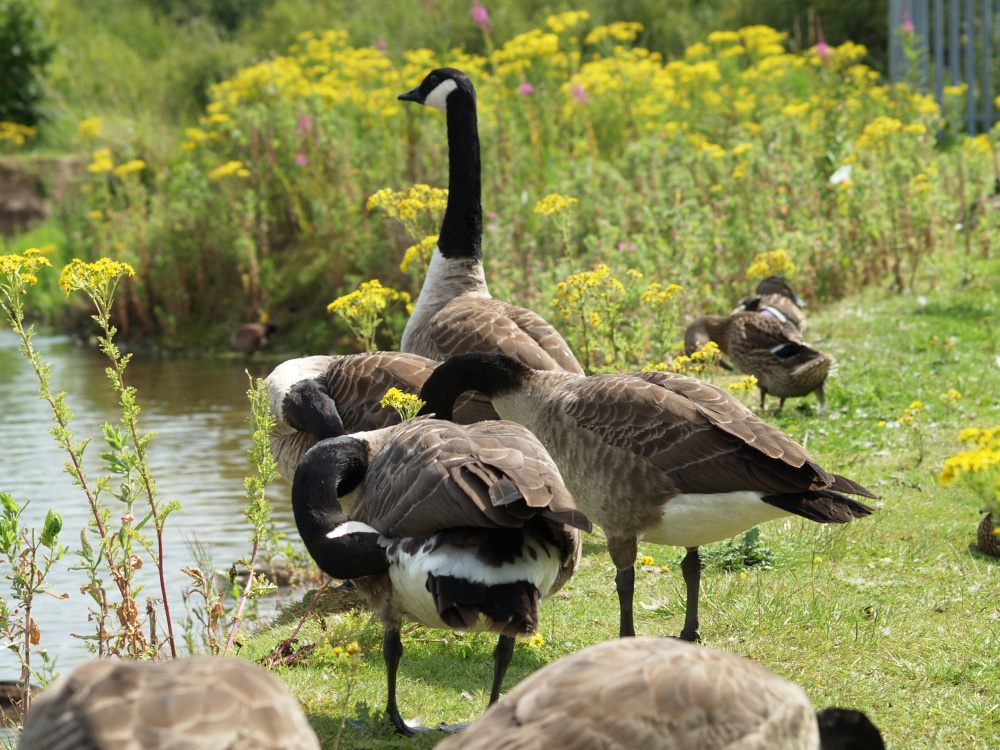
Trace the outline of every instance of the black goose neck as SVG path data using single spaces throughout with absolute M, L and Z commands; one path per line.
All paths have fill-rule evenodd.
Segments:
M 349 436 L 324 440 L 318 443 L 306 453 L 295 472 L 291 495 L 294 518 L 301 537 L 308 547 L 312 540 L 321 538 L 349 519 L 337 497 L 347 494 L 358 486 L 364 478 L 368 468 L 367 452 L 363 443 Z
M 481 261 L 482 216 L 481 197 L 481 165 L 475 94 L 460 88 L 449 94 L 447 105 L 447 124 L 449 159 L 449 192 L 447 205 L 437 245 L 445 258 L 470 258 Z
M 420 414 L 433 414 L 440 419 L 452 420 L 455 402 L 460 395 L 467 391 L 478 391 L 490 399 L 518 389 L 532 372 L 530 368 L 506 355 L 473 353 L 451 357 L 436 368 L 422 386 L 420 397 L 425 403 Z

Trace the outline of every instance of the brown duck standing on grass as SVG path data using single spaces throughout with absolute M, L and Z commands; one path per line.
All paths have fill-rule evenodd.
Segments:
M 793 324 L 802 334 L 806 331 L 807 323 L 804 308 L 807 304 L 793 289 L 790 282 L 786 277 L 779 275 L 772 275 L 759 282 L 755 290 L 755 296 L 744 298 L 732 312 L 759 312 L 770 314 Z
M 399 100 L 416 102 L 446 113 L 449 161 L 449 189 L 447 205 L 438 240 L 420 293 L 401 340 L 401 350 L 440 360 L 459 353 L 501 351 L 535 369 L 564 371 L 581 374 L 583 370 L 564 339 L 551 325 L 535 312 L 494 298 L 489 293 L 482 262 L 481 164 L 475 88 L 468 76 L 454 68 L 442 68 L 430 72 L 418 87 L 399 96 Z M 486 399 L 479 398 L 483 418 L 498 418 Z
M 860 484 L 822 469 L 801 446 L 749 410 L 731 394 L 697 379 L 664 372 L 651 372 L 587 376 L 533 370 L 503 354 L 467 354 L 450 358 L 433 372 L 421 391 L 425 412 L 449 419 L 457 396 L 472 388 L 488 397 L 501 417 L 525 425 L 550 452 L 579 508 L 596 524 L 603 528 L 617 573 L 616 585 L 620 603 L 620 636 L 634 635 L 632 604 L 638 540 L 687 548 L 681 567 L 687 590 L 686 613 L 681 639 L 698 641 L 699 546 L 734 536 L 765 521 L 794 514 L 821 523 L 844 523 L 870 514 L 873 509 L 843 494 L 876 497 Z
M 245 659 L 221 656 L 198 656 L 161 662 L 120 661 L 105 659 L 85 662 L 50 687 L 33 705 L 27 716 L 17 750 L 255 750 L 319 750 L 320 744 L 296 700 L 276 677 Z
M 600 643 L 553 662 L 525 679 L 460 735 L 438 744 L 438 750 L 631 750 L 647 747 L 668 750 L 885 750 L 879 729 L 860 711 L 835 707 L 815 712 L 803 689 L 746 659 L 724 651 L 702 648 L 670 638 L 640 637 Z
M 489 421 L 466 426 L 420 417 L 391 427 L 322 440 L 307 452 L 295 472 L 291 500 L 297 528 L 311 556 L 328 576 L 350 579 L 371 604 L 384 626 L 383 652 L 387 670 L 387 714 L 400 734 L 414 734 L 399 712 L 396 697 L 396 676 L 403 649 L 399 631 L 405 618 L 429 627 L 466 631 L 486 631 L 498 633 L 490 704 L 497 700 L 517 637 L 531 636 L 539 626 L 539 601 L 561 588 L 574 571 L 580 559 L 580 529 L 591 530 L 590 522 L 576 507 L 551 457 L 527 429 L 511 422 Z M 297 414 L 294 421 L 321 422 L 326 406 L 306 399 L 294 405 L 297 411 L 316 411 L 312 416 Z
M 757 378 L 761 396 L 761 408 L 764 409 L 767 395 L 779 397 L 779 411 L 787 398 L 806 396 L 815 392 L 821 409 L 825 407 L 824 385 L 827 377 L 836 370 L 837 363 L 833 356 L 812 347 L 804 342 L 798 329 L 789 322 L 772 315 L 759 312 L 738 312 L 727 316 L 713 315 L 700 317 L 691 323 L 685 332 L 685 350 L 695 351 L 709 341 L 714 341 L 738 369 Z

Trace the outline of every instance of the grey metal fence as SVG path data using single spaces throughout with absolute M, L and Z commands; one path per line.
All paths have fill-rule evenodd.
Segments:
M 910 79 L 925 87 L 932 88 L 939 105 L 943 102 L 943 86 L 965 83 L 968 87 L 965 118 L 969 133 L 987 131 L 997 120 L 997 109 L 994 104 L 1000 75 L 1000 0 L 889 0 L 889 55 L 890 77 L 893 82 Z M 920 53 L 914 62 L 904 52 L 904 24 L 911 23 L 914 42 Z

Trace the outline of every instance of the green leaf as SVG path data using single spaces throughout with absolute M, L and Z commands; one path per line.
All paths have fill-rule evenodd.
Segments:
M 62 528 L 63 523 L 61 514 L 50 509 L 47 513 L 41 534 L 41 544 L 52 551 L 58 545 L 58 536 Z

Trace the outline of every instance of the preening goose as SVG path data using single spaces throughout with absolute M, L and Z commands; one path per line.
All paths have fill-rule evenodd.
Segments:
M 765 407 L 767 395 L 779 397 L 779 411 L 787 398 L 804 396 L 815 393 L 822 409 L 825 405 L 824 386 L 827 377 L 836 371 L 837 363 L 834 357 L 805 343 L 798 329 L 775 309 L 770 315 L 757 312 L 737 312 L 727 316 L 710 315 L 699 318 L 690 324 L 685 333 L 686 349 L 692 345 L 696 349 L 709 340 L 714 341 L 740 370 L 757 378 L 761 396 L 761 409 Z
M 501 417 L 525 425 L 551 454 L 579 508 L 604 529 L 611 558 L 617 569 L 616 584 L 620 602 L 620 635 L 634 635 L 632 604 L 638 540 L 685 547 L 688 551 L 681 566 L 687 590 L 686 613 L 681 639 L 698 640 L 699 546 L 736 535 L 764 521 L 792 514 L 822 523 L 842 523 L 871 514 L 872 509 L 840 493 L 876 497 L 859 484 L 823 470 L 799 444 L 755 415 L 729 393 L 696 379 L 664 372 L 584 376 L 532 370 L 502 354 L 456 356 L 439 365 L 420 391 L 427 412 L 448 419 L 456 396 L 471 388 L 488 396 Z
M 25 720 L 18 750 L 276 750 L 319 750 L 320 744 L 295 699 L 277 678 L 246 660 L 220 656 L 200 656 L 162 662 L 98 660 L 83 663 L 50 687 L 33 705 Z
M 802 688 L 741 657 L 722 651 L 703 648 L 672 639 L 640 637 L 600 643 L 560 659 L 527 677 L 464 732 L 437 745 L 438 750 L 627 750 L 642 748 L 674 750 L 885 750 L 880 732 L 862 712 L 845 709 L 814 710 Z
M 565 371 L 583 374 L 582 369 L 563 337 L 539 315 L 531 311 L 491 297 L 486 282 L 482 261 L 481 167 L 475 90 L 468 76 L 456 69 L 442 68 L 430 72 L 418 87 L 399 96 L 400 100 L 417 102 L 440 110 L 446 113 L 449 155 L 449 191 L 447 205 L 438 240 L 418 299 L 401 338 L 401 350 L 440 360 L 459 353 L 501 351 L 535 369 Z M 484 401 L 484 418 L 497 418 Z
M 307 549 L 322 570 L 336 578 L 349 578 L 370 601 L 385 628 L 383 647 L 388 683 L 387 713 L 399 733 L 413 734 L 400 715 L 396 699 L 396 673 L 402 653 L 400 626 L 405 617 L 431 627 L 469 631 L 491 631 L 499 634 L 490 702 L 495 702 L 514 649 L 514 637 L 531 635 L 538 628 L 539 600 L 558 590 L 575 570 L 580 554 L 579 529 L 591 529 L 586 517 L 576 509 L 554 463 L 537 440 L 522 426 L 500 420 L 465 426 L 422 417 L 383 429 L 323 440 L 307 452 L 295 473 L 291 499 L 296 523 Z
M 398 424 L 400 420 L 395 409 L 382 407 L 380 403 L 388 390 L 393 387 L 416 394 L 438 362 L 417 355 L 394 352 L 375 352 L 347 355 L 313 356 L 289 360 L 276 367 L 265 380 L 269 390 L 270 410 L 276 421 L 270 436 L 270 447 L 282 475 L 291 481 L 299 462 L 306 451 L 321 439 Z M 304 400 L 310 401 L 310 409 L 301 408 Z M 456 421 L 464 422 L 460 411 Z
M 786 277 L 779 275 L 772 275 L 759 282 L 755 290 L 755 296 L 744 298 L 732 312 L 760 312 L 782 317 L 795 326 L 801 334 L 805 332 L 807 324 L 806 317 L 804 312 L 805 302 L 793 289 L 790 282 Z

